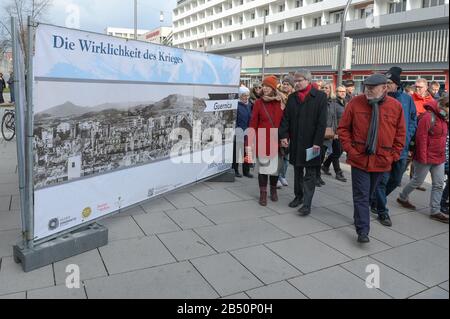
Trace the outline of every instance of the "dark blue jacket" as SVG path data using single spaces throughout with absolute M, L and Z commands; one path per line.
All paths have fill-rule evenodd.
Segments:
M 412 138 L 415 134 L 417 127 L 417 120 L 416 107 L 413 100 L 411 96 L 403 92 L 400 88 L 394 95 L 391 95 L 399 101 L 402 105 L 404 112 L 405 119 L 406 123 L 406 139 L 405 146 L 402 152 L 400 159 L 407 159 L 408 155 L 409 146 Z
M 242 103 L 244 102 L 239 101 L 238 104 L 237 117 L 236 124 L 236 128 L 241 128 L 244 132 L 249 126 L 250 121 L 252 112 L 252 105 L 250 102 L 246 104 Z

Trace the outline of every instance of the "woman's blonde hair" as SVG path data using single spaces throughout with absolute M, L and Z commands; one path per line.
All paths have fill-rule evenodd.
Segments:
M 333 84 L 330 82 L 325 82 L 323 86 L 324 87 L 329 86 L 330 90 L 330 94 L 329 98 L 334 99 L 336 98 L 335 90 Z

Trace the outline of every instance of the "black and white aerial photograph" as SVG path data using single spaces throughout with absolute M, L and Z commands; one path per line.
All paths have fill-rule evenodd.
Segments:
M 192 141 L 194 123 L 201 121 L 200 133 L 209 128 L 216 128 L 220 130 L 225 140 L 225 129 L 234 128 L 236 111 L 204 112 L 206 107 L 205 100 L 233 98 L 236 88 L 228 87 L 219 87 L 135 84 L 94 84 L 79 82 L 38 82 L 40 91 L 34 113 L 34 177 L 35 189 L 51 186 L 67 181 L 162 160 L 169 158 L 173 146 L 181 141 L 170 137 L 174 129 L 185 129 Z M 220 143 L 210 138 L 205 138 L 201 144 L 202 149 L 208 149 Z M 186 141 L 189 151 L 197 150 L 191 141 Z

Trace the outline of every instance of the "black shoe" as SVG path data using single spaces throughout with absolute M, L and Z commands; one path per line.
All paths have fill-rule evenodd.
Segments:
M 347 180 L 344 176 L 342 172 L 338 172 L 340 173 L 336 173 L 336 180 L 343 182 L 347 182 Z
M 248 178 L 253 178 L 254 176 L 250 173 L 244 173 L 244 176 Z
M 309 207 L 305 206 L 304 206 L 302 207 L 298 210 L 298 211 L 301 216 L 307 216 L 311 213 L 311 209 Z
M 322 187 L 322 185 L 319 180 L 316 180 L 315 186 L 318 187 Z
M 244 177 L 237 171 L 235 171 L 235 177 L 240 178 Z
M 390 227 L 392 226 L 392 222 L 389 216 L 387 215 L 380 215 L 378 218 L 378 220 L 383 226 Z
M 330 168 L 323 165 L 322 165 L 321 169 L 324 174 L 327 175 L 331 176 L 332 175 L 330 171 Z
M 378 215 L 378 212 L 376 207 L 370 207 L 371 214 L 372 213 Z
M 322 178 L 319 178 L 318 182 L 319 182 L 321 186 L 323 186 L 327 184 L 324 182 Z
M 295 208 L 299 206 L 303 203 L 303 199 L 299 198 L 300 197 L 295 197 L 295 199 L 294 200 L 290 202 L 288 206 L 292 208 Z
M 367 236 L 369 235 L 360 234 L 362 235 L 358 235 L 358 237 L 357 241 L 360 243 L 369 243 L 370 241 L 369 237 Z

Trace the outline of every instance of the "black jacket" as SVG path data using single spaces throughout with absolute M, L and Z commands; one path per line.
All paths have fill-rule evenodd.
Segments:
M 309 167 L 316 166 L 320 166 L 320 156 L 310 161 L 306 162 L 306 149 L 310 148 L 314 145 L 323 146 L 325 130 L 327 126 L 327 115 L 328 104 L 327 97 L 325 93 L 314 88 L 313 87 L 303 103 L 299 99 L 297 92 L 290 95 L 287 102 L 286 107 L 279 131 L 279 139 L 290 138 L 290 156 L 289 160 L 292 165 L 297 166 L 304 166 Z
M 3 91 L 6 87 L 6 83 L 4 79 L 2 77 L 0 80 L 0 92 L 4 92 Z

